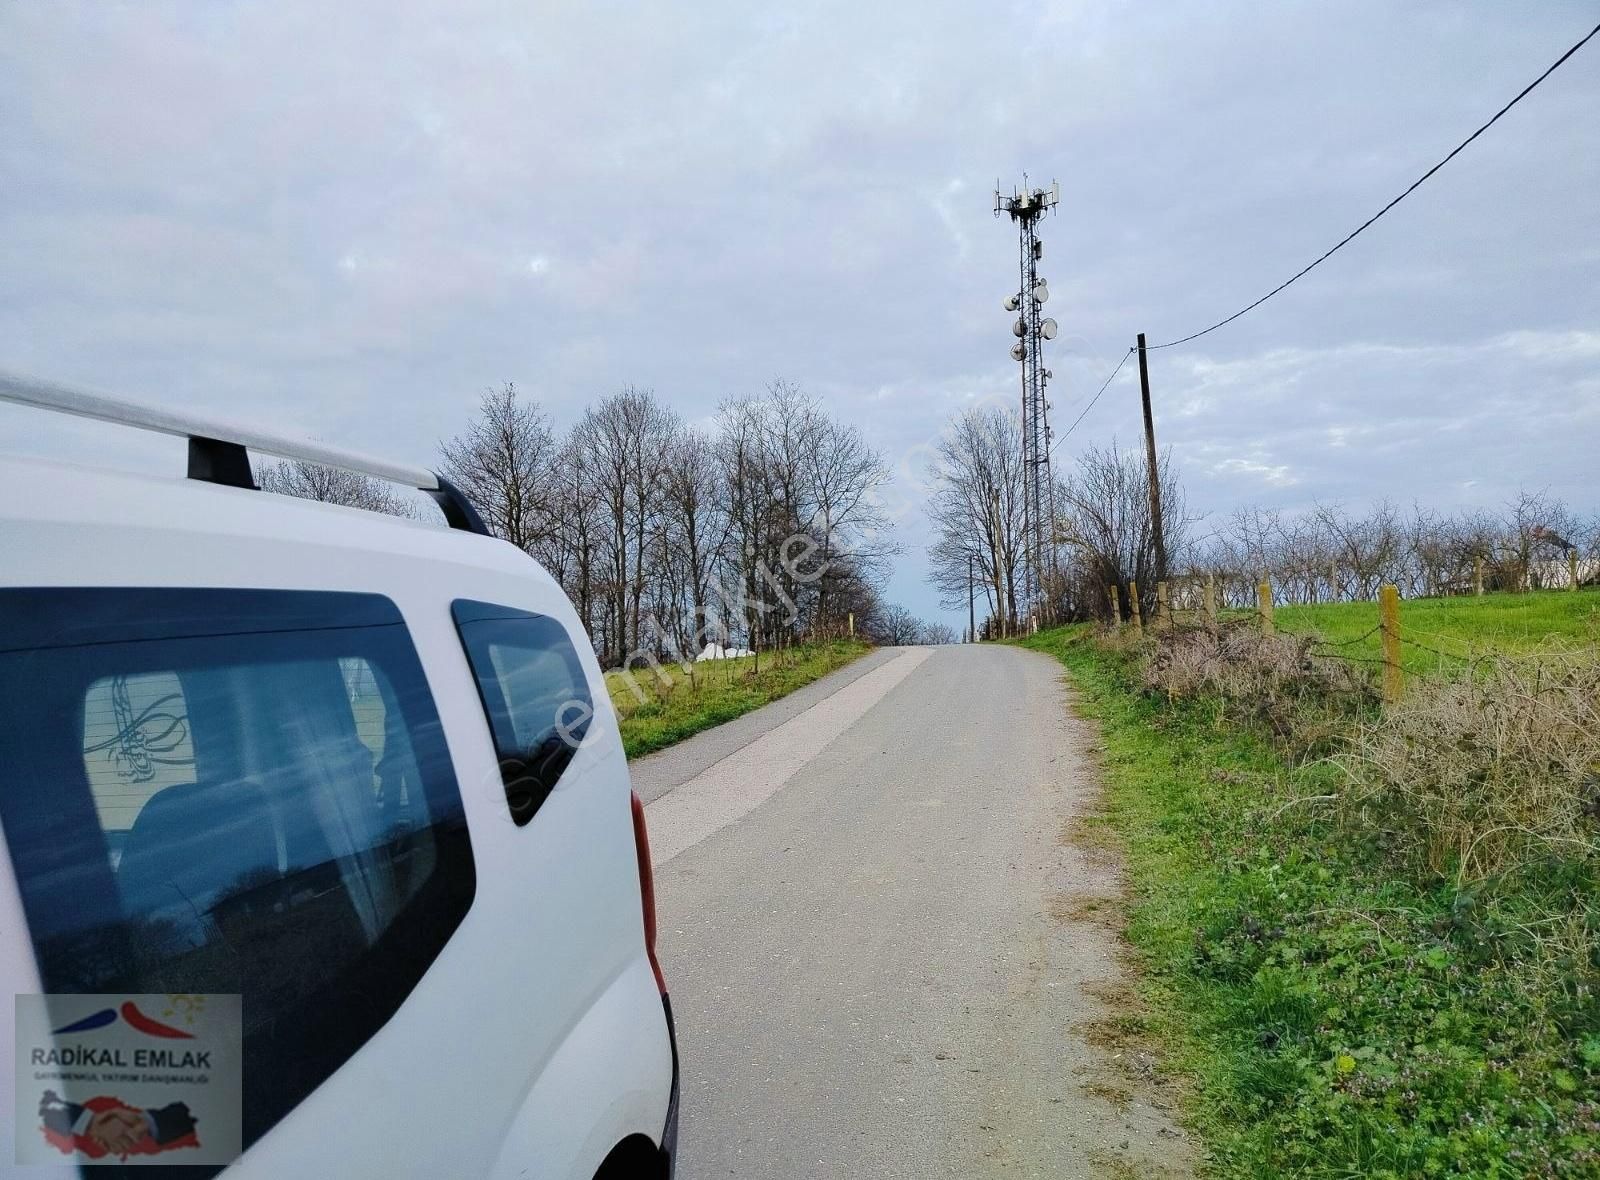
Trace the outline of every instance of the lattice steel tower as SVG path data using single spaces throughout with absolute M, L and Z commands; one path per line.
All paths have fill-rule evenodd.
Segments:
M 1036 271 L 1043 247 L 1038 234 L 1038 221 L 1058 203 L 1059 187 L 1053 183 L 1050 189 L 1030 189 L 1025 174 L 1023 187 L 1008 197 L 995 189 L 994 215 L 1008 214 L 1018 227 L 1020 251 L 1020 288 L 1003 302 L 1006 310 L 1018 313 L 1011 330 L 1017 339 L 1010 353 L 1021 365 L 1024 541 L 1024 604 L 1031 622 L 1041 622 L 1048 609 L 1048 588 L 1054 581 L 1054 487 L 1050 469 L 1050 431 L 1045 387 L 1052 374 L 1043 365 L 1042 343 L 1057 336 L 1057 322 L 1042 315 L 1042 306 L 1048 298 L 1048 286 Z

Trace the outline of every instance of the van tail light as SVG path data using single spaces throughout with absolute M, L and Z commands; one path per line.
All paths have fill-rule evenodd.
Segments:
M 652 865 L 644 806 L 635 791 L 631 796 L 632 820 L 639 875 L 647 953 L 660 993 L 665 997 L 667 989 L 657 955 L 657 920 Z

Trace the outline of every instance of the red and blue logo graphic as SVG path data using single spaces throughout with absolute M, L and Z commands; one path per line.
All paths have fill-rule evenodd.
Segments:
M 120 1007 L 120 1018 L 137 1031 L 153 1037 L 169 1039 L 194 1039 L 194 1034 L 157 1021 L 141 1012 L 132 1001 L 126 1001 Z M 119 1017 L 119 1009 L 105 1008 L 59 1029 L 52 1030 L 55 1036 L 93 1031 L 115 1024 Z

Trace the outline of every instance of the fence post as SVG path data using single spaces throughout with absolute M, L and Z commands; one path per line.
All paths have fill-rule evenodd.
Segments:
M 1403 689 L 1403 671 L 1401 661 L 1399 599 L 1398 588 L 1392 584 L 1386 584 L 1381 587 L 1379 600 L 1383 658 L 1383 699 L 1386 704 L 1394 704 L 1400 700 Z
M 1578 560 L 1576 549 L 1569 548 L 1567 553 L 1570 579 L 1570 589 L 1576 592 L 1579 588 Z
M 1209 571 L 1206 575 L 1203 609 L 1206 627 L 1215 634 L 1218 624 L 1218 613 L 1215 574 Z
M 1474 555 L 1474 589 L 1475 595 L 1481 597 L 1484 593 L 1484 581 L 1483 577 L 1484 563 L 1481 555 Z
M 1170 601 L 1168 581 L 1158 579 L 1157 586 L 1157 603 L 1154 624 L 1159 629 L 1170 629 L 1173 624 Z
M 1272 589 L 1269 581 L 1263 580 L 1257 585 L 1258 606 L 1261 622 L 1261 630 L 1263 635 L 1269 637 L 1275 634 L 1275 630 Z
M 852 640 L 855 634 L 854 625 L 854 616 L 853 611 L 848 613 L 848 630 L 849 636 Z
M 1117 584 L 1108 585 L 1109 598 L 1111 606 L 1112 622 L 1113 628 L 1120 628 L 1122 621 L 1121 616 L 1120 593 Z
M 1140 602 L 1136 580 L 1130 579 L 1129 586 L 1130 620 L 1135 632 L 1142 632 L 1143 627 Z

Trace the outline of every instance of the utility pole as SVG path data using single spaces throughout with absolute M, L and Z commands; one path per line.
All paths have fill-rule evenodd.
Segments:
M 1148 490 L 1155 555 L 1155 579 L 1158 583 L 1167 579 L 1167 558 L 1161 508 L 1158 456 L 1155 439 L 1146 354 L 1146 335 L 1141 332 L 1137 338 L 1137 344 L 1148 472 Z
M 1025 175 L 1023 188 L 1006 197 L 997 188 L 994 195 L 994 215 L 1008 214 L 1019 230 L 1019 291 L 1003 300 L 1006 311 L 1019 313 L 1011 329 L 1016 339 L 1010 355 L 1021 364 L 1022 410 L 1024 610 L 1036 620 L 1048 609 L 1048 589 L 1054 583 L 1055 551 L 1053 541 L 1053 481 L 1050 474 L 1050 432 L 1045 387 L 1052 374 L 1043 366 L 1042 345 L 1058 334 L 1058 324 L 1041 313 L 1049 294 L 1047 284 L 1036 272 L 1044 248 L 1037 232 L 1037 221 L 1058 204 L 1059 186 L 1053 183 L 1050 189 L 1031 189 Z
M 969 554 L 969 576 L 968 580 L 969 598 L 969 629 L 968 634 L 969 642 L 976 643 L 974 583 L 975 569 L 975 558 Z

